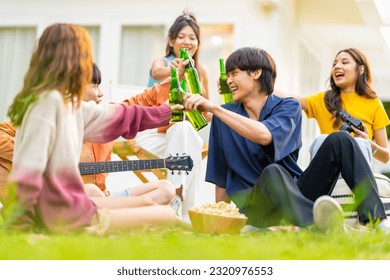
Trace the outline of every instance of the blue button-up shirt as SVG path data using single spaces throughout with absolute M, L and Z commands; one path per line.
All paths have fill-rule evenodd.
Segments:
M 216 184 L 220 187 L 225 188 L 228 195 L 247 189 L 252 188 L 266 166 L 272 163 L 277 163 L 284 167 L 293 177 L 297 181 L 302 172 L 297 163 L 299 150 L 302 146 L 301 137 L 301 125 L 302 117 L 301 108 L 298 102 L 292 98 L 281 98 L 272 94 L 268 98 L 260 114 L 259 121 L 263 123 L 268 129 L 272 135 L 272 143 L 265 146 L 253 142 L 241 136 L 215 116 L 212 121 L 209 142 L 208 158 L 206 176 L 206 181 Z M 229 104 L 223 105 L 223 107 L 238 114 L 250 118 L 241 103 L 235 102 Z

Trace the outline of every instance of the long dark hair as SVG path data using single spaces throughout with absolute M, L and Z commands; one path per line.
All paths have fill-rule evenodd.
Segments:
M 340 53 L 345 52 L 351 55 L 356 64 L 357 82 L 356 80 L 355 91 L 358 95 L 363 96 L 369 98 L 376 98 L 377 94 L 376 93 L 371 86 L 372 81 L 372 77 L 371 70 L 369 63 L 365 55 L 359 50 L 355 48 L 350 48 L 339 51 L 336 56 L 337 57 Z M 342 121 L 338 113 L 338 112 L 342 110 L 342 101 L 340 95 L 340 88 L 336 84 L 331 73 L 329 80 L 330 82 L 330 89 L 325 92 L 325 104 L 327 109 L 335 118 L 333 125 L 334 129 L 335 128 L 339 127 Z M 364 66 L 364 72 L 361 74 L 359 70 L 360 66 Z
M 186 10 L 179 16 L 176 19 L 170 28 L 168 32 L 166 50 L 166 57 L 169 57 L 171 55 L 175 55 L 173 49 L 169 44 L 170 39 L 171 40 L 175 40 L 182 29 L 187 26 L 190 26 L 193 30 L 197 38 L 198 42 L 198 48 L 193 57 L 192 56 L 193 61 L 194 59 L 195 65 L 198 65 L 198 53 L 200 46 L 201 42 L 200 41 L 200 28 L 194 15 L 190 12 Z
M 100 85 L 102 80 L 102 77 L 101 72 L 99 68 L 96 64 L 97 63 L 93 63 L 92 78 L 92 84 L 96 85 Z

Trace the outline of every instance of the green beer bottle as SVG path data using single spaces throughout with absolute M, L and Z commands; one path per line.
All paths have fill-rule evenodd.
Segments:
M 220 72 L 219 83 L 221 92 L 220 92 L 222 99 L 223 104 L 225 104 L 233 102 L 233 97 L 230 89 L 227 83 L 228 75 L 227 77 L 224 61 L 223 57 L 219 59 L 220 68 Z
M 204 127 L 208 124 L 206 120 L 202 114 L 199 110 L 194 110 L 190 111 L 185 111 L 186 116 L 192 125 L 197 131 Z
M 187 85 L 185 79 L 184 79 L 180 82 L 181 87 L 185 93 L 186 91 L 187 93 Z
M 194 66 L 192 61 L 187 50 L 181 47 L 180 51 L 180 55 L 179 57 L 185 60 L 189 60 L 189 64 L 186 66 L 184 74 L 186 83 L 187 84 L 188 92 L 192 93 L 201 94 L 202 96 L 202 92 L 200 83 L 198 73 L 195 67 Z
M 170 87 L 169 94 L 169 105 L 172 106 L 176 104 L 183 104 L 183 98 L 184 92 L 181 87 L 179 81 L 177 72 L 177 68 L 172 68 L 171 73 Z M 172 113 L 171 120 L 172 122 L 176 122 L 183 121 L 184 117 L 184 113 L 183 110 L 173 110 Z
M 171 76 L 169 96 L 169 105 L 172 106 L 176 104 L 183 104 L 183 97 L 185 93 L 182 89 L 180 85 L 176 68 L 172 68 L 171 72 Z M 185 111 L 186 119 L 188 119 L 192 125 L 197 131 L 204 127 L 208 124 L 206 120 L 202 114 L 199 110 L 193 110 L 191 111 Z M 183 110 L 173 110 L 171 120 L 173 122 L 178 122 L 183 120 Z

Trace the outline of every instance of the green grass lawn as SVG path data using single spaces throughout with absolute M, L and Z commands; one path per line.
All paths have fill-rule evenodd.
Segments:
M 173 228 L 161 230 L 141 230 L 130 234 L 105 237 L 99 237 L 84 235 L 65 236 L 61 235 L 44 235 L 7 233 L 0 231 L 0 259 L 5 260 L 133 260 L 170 260 L 174 259 L 191 260 L 248 259 L 257 260 L 265 259 L 270 260 L 316 260 L 320 259 L 333 260 L 369 260 L 390 259 L 390 235 L 386 235 L 379 232 L 351 232 L 347 234 L 339 232 L 322 234 L 314 228 L 302 229 L 297 232 L 256 232 L 238 235 L 204 235 L 180 228 Z

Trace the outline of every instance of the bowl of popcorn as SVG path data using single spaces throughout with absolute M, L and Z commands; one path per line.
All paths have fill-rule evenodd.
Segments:
M 198 233 L 215 234 L 238 234 L 245 225 L 247 221 L 247 217 L 243 214 L 240 213 L 238 208 L 233 204 L 229 204 L 223 201 L 216 203 L 207 203 L 201 206 L 195 207 L 192 208 L 188 211 L 192 226 L 194 231 Z

